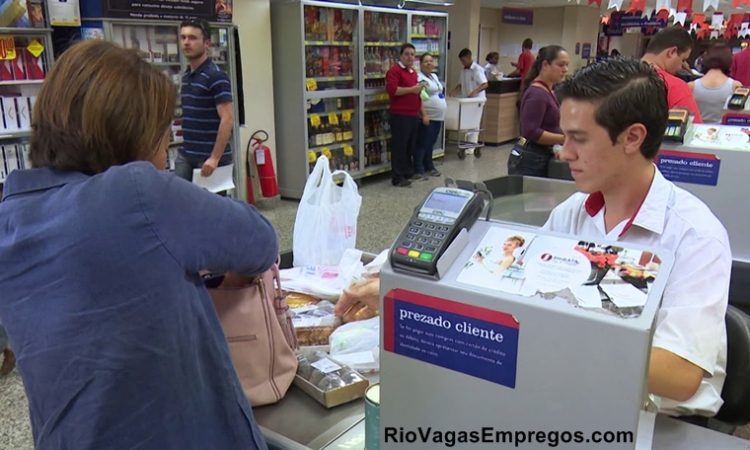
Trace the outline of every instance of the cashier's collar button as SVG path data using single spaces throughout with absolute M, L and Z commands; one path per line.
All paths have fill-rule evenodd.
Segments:
M 433 254 L 429 253 L 423 253 L 418 257 L 422 260 L 427 261 L 432 261 L 433 257 Z
M 397 249 L 397 252 L 402 255 L 406 255 L 408 253 L 408 249 L 402 247 Z
M 408 252 L 408 255 L 409 257 L 418 258 L 420 257 L 420 252 L 413 250 L 412 250 Z

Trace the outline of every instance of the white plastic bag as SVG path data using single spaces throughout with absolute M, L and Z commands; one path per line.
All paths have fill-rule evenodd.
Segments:
M 379 367 L 380 317 L 374 317 L 367 320 L 351 322 L 338 327 L 331 335 L 329 339 L 331 356 L 354 369 L 361 371 L 377 371 Z
M 321 155 L 307 181 L 297 213 L 293 235 L 294 267 L 313 266 L 332 266 L 338 264 L 346 249 L 356 247 L 357 220 L 361 204 L 361 200 L 356 183 L 346 171 L 330 172 L 328 159 Z M 343 176 L 343 186 L 337 186 L 334 182 L 334 177 Z

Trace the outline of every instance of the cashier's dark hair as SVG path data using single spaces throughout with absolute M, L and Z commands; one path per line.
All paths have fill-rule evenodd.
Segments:
M 400 50 L 400 55 L 403 55 L 406 50 L 409 49 L 416 50 L 414 45 L 410 43 L 405 43 L 401 45 Z
M 597 105 L 595 119 L 598 124 L 607 130 L 613 144 L 626 128 L 636 123 L 644 124 L 647 134 L 641 147 L 641 152 L 644 157 L 650 160 L 654 158 L 659 150 L 666 127 L 668 112 L 665 84 L 649 64 L 637 60 L 617 58 L 605 60 L 585 67 L 558 88 L 557 93 L 562 103 L 566 99 L 572 99 L 591 102 Z
M 63 171 L 77 171 L 89 174 L 101 173 L 112 166 L 139 160 L 151 160 L 159 149 L 174 115 L 176 88 L 169 79 L 146 62 L 134 50 L 126 50 L 106 41 L 90 40 L 77 43 L 66 50 L 52 68 L 39 91 L 33 112 L 30 157 L 33 167 L 49 167 Z
M 646 49 L 646 53 L 654 54 L 658 54 L 667 49 L 672 47 L 676 47 L 679 53 L 683 53 L 688 50 L 692 49 L 693 45 L 693 40 L 689 32 L 680 26 L 677 25 L 664 28 L 655 34 L 650 40 Z

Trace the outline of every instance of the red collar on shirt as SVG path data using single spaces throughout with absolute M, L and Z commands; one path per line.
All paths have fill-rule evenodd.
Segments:
M 590 218 L 595 216 L 605 207 L 605 200 L 603 194 L 600 192 L 596 192 L 589 195 L 584 204 L 585 209 Z M 634 221 L 647 197 L 649 192 L 647 191 L 634 213 L 630 218 L 618 236 L 621 237 L 632 227 Z

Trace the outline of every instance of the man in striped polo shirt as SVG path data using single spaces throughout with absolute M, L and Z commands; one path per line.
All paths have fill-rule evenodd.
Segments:
M 175 166 L 176 175 L 192 182 L 193 170 L 200 168 L 203 176 L 208 177 L 220 166 L 232 164 L 232 149 L 229 143 L 234 123 L 231 87 L 228 77 L 209 59 L 207 50 L 210 44 L 209 24 L 203 20 L 189 20 L 181 23 L 180 36 L 183 51 L 189 62 L 189 68 L 183 73 L 181 91 L 182 123 L 184 143 L 178 154 Z

